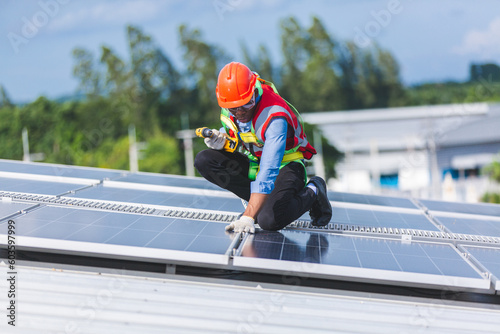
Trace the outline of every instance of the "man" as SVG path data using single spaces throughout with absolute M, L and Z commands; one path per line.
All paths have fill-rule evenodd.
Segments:
M 309 210 L 313 226 L 323 226 L 329 223 L 332 215 L 332 209 L 327 196 L 326 183 L 322 178 L 315 176 L 306 184 L 307 177 L 303 160 L 311 158 L 317 151 L 308 143 L 299 115 L 291 105 L 279 96 L 273 84 L 262 79 L 242 63 L 233 62 L 226 65 L 219 73 L 216 94 L 221 111 L 221 119 L 223 126 L 220 131 L 212 130 L 213 136 L 204 140 L 209 149 L 200 152 L 195 159 L 195 166 L 202 176 L 211 182 L 232 192 L 249 203 L 240 218 L 228 225 L 225 230 L 254 233 L 256 220 L 261 229 L 275 231 L 283 228 Z M 224 149 L 227 137 L 238 138 L 243 144 L 239 152 L 229 152 Z

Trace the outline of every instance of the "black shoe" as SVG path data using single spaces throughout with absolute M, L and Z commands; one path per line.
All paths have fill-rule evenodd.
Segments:
M 311 183 L 317 188 L 317 197 L 310 210 L 311 224 L 314 226 L 323 226 L 327 225 L 330 221 L 332 216 L 332 208 L 329 200 L 327 194 L 326 183 L 321 177 L 315 176 L 308 181 Z

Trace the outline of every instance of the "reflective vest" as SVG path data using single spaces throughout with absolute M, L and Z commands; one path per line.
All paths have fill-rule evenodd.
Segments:
M 221 120 L 227 134 L 231 137 L 240 139 L 244 147 L 244 153 L 248 156 L 251 161 L 251 167 L 254 167 L 249 174 L 250 179 L 254 179 L 258 168 L 258 163 L 262 153 L 265 142 L 265 135 L 267 128 L 272 120 L 276 118 L 284 118 L 288 126 L 286 139 L 285 152 L 280 168 L 292 161 L 297 161 L 303 165 L 303 159 L 311 159 L 316 151 L 307 140 L 306 136 L 300 116 L 293 106 L 283 99 L 277 92 L 273 84 L 259 78 L 256 86 L 259 91 L 260 99 L 254 112 L 251 122 L 251 131 L 246 133 L 240 132 L 237 126 L 235 117 L 226 109 L 221 109 Z

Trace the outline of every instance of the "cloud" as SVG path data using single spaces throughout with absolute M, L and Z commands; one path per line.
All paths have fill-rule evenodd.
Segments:
M 86 3 L 76 10 L 66 12 L 66 13 L 55 18 L 48 28 L 51 32 L 68 31 L 87 27 L 120 24 L 124 24 L 132 22 L 141 22 L 158 18 L 166 11 L 169 3 L 150 0 L 131 0 L 127 1 L 117 1 L 97 3 L 93 6 Z
M 482 31 L 478 30 L 474 30 L 467 32 L 460 46 L 454 48 L 453 51 L 457 54 L 463 55 L 472 54 L 481 56 L 483 58 L 489 58 L 497 56 L 500 56 L 500 17 L 497 17 L 491 22 L 486 30 Z

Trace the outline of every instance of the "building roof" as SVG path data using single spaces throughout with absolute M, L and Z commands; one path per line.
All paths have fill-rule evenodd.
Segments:
M 83 333 L 263 333 L 386 333 L 395 332 L 418 333 L 425 330 L 426 333 L 497 333 L 500 326 L 499 308 L 487 309 L 465 303 L 450 303 L 444 300 L 427 300 L 420 298 L 402 298 L 363 293 L 347 293 L 343 291 L 281 286 L 274 284 L 239 282 L 224 280 L 202 279 L 168 275 L 149 277 L 136 273 L 132 274 L 117 270 L 106 272 L 77 271 L 68 269 L 23 267 L 18 269 L 19 283 L 18 314 L 19 318 L 15 331 L 6 325 L 4 318 L 0 325 L 3 333 L 57 333 L 65 331 Z M 0 266 L 0 275 L 6 277 L 6 266 Z
M 218 190 L 201 178 L 107 170 L 35 163 L 0 160 L 0 255 L 4 262 L 0 266 L 1 276 L 16 275 L 16 296 L 4 301 L 18 305 L 18 329 L 22 332 L 46 333 L 70 331 L 83 333 L 112 332 L 234 333 L 303 332 L 401 332 L 470 333 L 473 329 L 494 333 L 499 326 L 500 256 L 500 206 L 489 204 L 478 205 L 334 192 L 327 194 L 334 208 L 331 223 L 321 229 L 313 227 L 307 214 L 279 232 L 258 230 L 256 234 L 226 232 L 224 227 L 244 210 L 240 200 L 226 191 Z M 15 230 L 16 262 L 7 268 L 8 230 Z M 6 320 L 0 326 L 9 330 Z
M 307 122 L 318 125 L 328 140 L 339 149 L 344 152 L 369 152 L 376 145 L 379 151 L 418 149 L 425 149 L 429 138 L 433 137 L 438 146 L 456 146 L 500 142 L 500 132 L 495 130 L 500 127 L 500 104 L 473 103 L 471 104 L 462 104 L 395 108 L 345 111 L 304 113 L 302 117 Z

